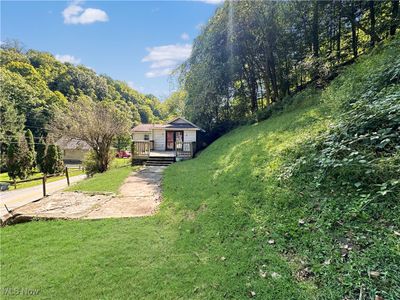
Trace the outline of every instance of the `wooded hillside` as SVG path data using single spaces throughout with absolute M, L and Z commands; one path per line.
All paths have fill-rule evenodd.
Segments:
M 303 89 L 311 82 L 315 82 L 317 86 L 323 86 L 337 75 L 339 68 L 354 61 L 359 55 L 374 47 L 382 40 L 395 35 L 399 22 L 399 0 L 392 1 L 226 1 L 216 12 L 194 42 L 192 54 L 181 70 L 181 81 L 187 93 L 185 112 L 188 118 L 209 131 L 222 134 L 243 120 L 262 120 L 269 116 L 271 107 L 275 104 L 283 102 L 285 97 Z
M 18 134 L 27 129 L 32 131 L 37 143 L 40 137 L 47 135 L 47 126 L 53 119 L 56 108 L 65 108 L 68 102 L 74 102 L 82 98 L 89 97 L 95 101 L 113 101 L 115 105 L 125 112 L 129 112 L 130 117 L 133 124 L 141 122 L 145 123 L 158 121 L 163 118 L 161 110 L 161 104 L 157 98 L 151 95 L 144 95 L 129 87 L 127 83 L 113 79 L 105 75 L 99 75 L 94 71 L 82 65 L 77 66 L 72 64 L 59 62 L 52 54 L 33 50 L 24 51 L 18 42 L 4 42 L 0 50 L 0 80 L 1 90 L 0 94 L 1 122 L 0 140 L 2 153 L 7 149 L 8 143 Z

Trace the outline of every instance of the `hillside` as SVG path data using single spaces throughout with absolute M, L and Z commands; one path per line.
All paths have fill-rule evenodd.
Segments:
M 150 218 L 89 221 L 32 222 L 2 229 L 1 257 L 3 286 L 27 287 L 41 290 L 41 297 L 61 298 L 71 294 L 75 298 L 230 299 L 374 299 L 377 294 L 386 299 L 400 299 L 400 256 L 399 241 L 400 223 L 399 188 L 400 144 L 398 132 L 400 121 L 400 42 L 398 38 L 364 56 L 348 68 L 323 91 L 310 88 L 292 98 L 282 112 L 262 122 L 240 127 L 217 140 L 193 160 L 174 164 L 166 169 L 163 184 L 164 199 L 159 212 Z
M 121 107 L 125 111 L 129 113 L 131 121 L 135 124 L 142 122 L 144 123 L 156 121 L 162 119 L 161 104 L 157 98 L 151 95 L 144 95 L 129 87 L 127 83 L 113 79 L 105 75 L 99 75 L 93 70 L 82 65 L 75 65 L 58 61 L 52 54 L 33 50 L 24 51 L 17 43 L 3 42 L 0 51 L 0 79 L 1 89 L 0 94 L 1 122 L 4 126 L 0 132 L 0 139 L 2 143 L 1 150 L 5 151 L 10 138 L 23 130 L 30 129 L 36 138 L 47 135 L 46 127 L 54 118 L 55 111 L 66 106 L 68 102 L 73 102 L 80 98 L 89 97 L 95 101 L 113 101 L 117 107 Z

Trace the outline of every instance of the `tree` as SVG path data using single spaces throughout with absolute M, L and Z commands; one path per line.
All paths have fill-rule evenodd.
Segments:
M 36 166 L 36 159 L 35 144 L 33 135 L 30 129 L 28 129 L 25 133 L 25 138 L 30 152 L 32 157 L 33 157 L 31 169 L 33 170 Z
M 77 139 L 84 141 L 91 147 L 95 154 L 98 165 L 98 171 L 103 172 L 107 170 L 112 157 L 111 156 L 110 149 L 116 137 L 125 134 L 129 134 L 132 122 L 126 112 L 122 112 L 114 106 L 112 101 L 108 101 L 96 102 L 88 97 L 80 97 L 75 103 L 69 103 L 68 109 L 64 111 L 58 111 L 55 119 L 51 126 L 51 128 L 56 135 Z
M 42 165 L 46 150 L 46 145 L 42 136 L 40 138 L 37 144 L 36 145 L 36 164 L 43 173 Z
M 33 158 L 31 151 L 29 151 L 29 148 L 25 138 L 22 136 L 14 137 L 11 141 L 8 147 L 7 154 L 7 168 L 9 177 L 15 182 L 16 178 L 25 179 L 31 174 Z
M 42 165 L 42 172 L 45 174 L 57 174 L 62 172 L 63 168 L 62 154 L 59 150 L 58 146 L 53 143 L 47 145 L 45 154 L 43 158 Z
M 118 151 L 125 150 L 130 146 L 132 139 L 130 134 L 124 134 L 116 137 L 114 142 L 113 145 L 117 150 Z
M 0 94 L 0 142 L 1 164 L 0 168 L 3 170 L 6 164 L 6 156 L 7 150 L 11 140 L 23 132 L 23 125 L 25 120 L 23 115 L 19 113 L 11 101 L 7 98 Z

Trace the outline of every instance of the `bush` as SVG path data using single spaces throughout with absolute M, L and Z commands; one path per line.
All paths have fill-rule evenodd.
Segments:
M 85 156 L 84 160 L 83 165 L 85 169 L 85 174 L 86 172 L 87 176 L 93 176 L 94 174 L 99 172 L 99 166 L 98 161 L 97 161 L 95 152 L 91 150 Z

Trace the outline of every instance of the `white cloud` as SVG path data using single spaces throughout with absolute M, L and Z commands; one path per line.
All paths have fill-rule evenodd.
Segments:
M 82 61 L 80 59 L 68 54 L 64 55 L 56 54 L 55 57 L 57 60 L 63 63 L 67 62 L 73 64 L 78 64 Z
M 152 70 L 146 73 L 146 77 L 151 78 L 169 75 L 174 69 L 178 64 L 189 58 L 192 50 L 192 45 L 188 44 L 180 45 L 181 44 L 169 45 L 151 47 L 146 50 L 150 53 L 142 59 L 142 62 L 149 62 L 151 63 L 150 67 Z
M 186 41 L 190 39 L 190 36 L 185 32 L 181 34 L 181 39 Z
M 109 20 L 108 16 L 104 10 L 93 8 L 87 8 L 85 9 L 80 5 L 81 1 L 73 1 L 67 8 L 66 7 L 62 13 L 64 20 L 64 24 L 89 24 L 97 22 L 106 22 Z
M 145 76 L 148 78 L 154 78 L 159 77 L 166 76 L 171 74 L 173 70 L 173 68 L 165 68 L 161 69 L 158 69 L 147 72 L 146 72 Z
M 223 0 L 199 0 L 197 1 L 203 2 L 208 4 L 212 4 L 216 5 L 214 4 L 219 4 L 225 1 Z

